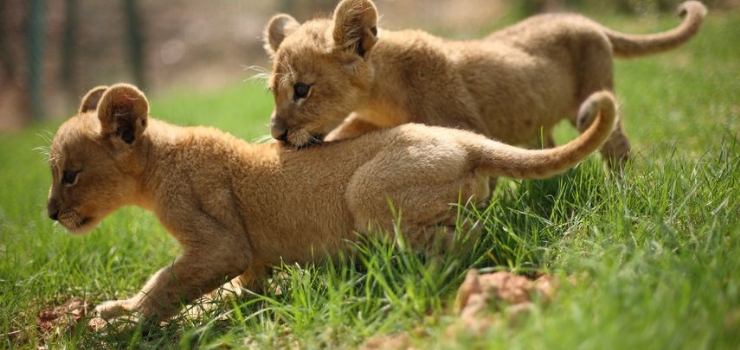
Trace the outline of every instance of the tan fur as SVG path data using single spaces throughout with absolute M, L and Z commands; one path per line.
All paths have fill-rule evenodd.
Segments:
M 344 122 L 326 138 L 339 139 L 355 136 L 373 128 L 388 127 L 411 122 L 472 130 L 509 144 L 553 147 L 552 128 L 565 117 L 578 127 L 577 110 L 582 101 L 596 91 L 613 89 L 612 55 L 629 57 L 665 51 L 683 44 L 696 34 L 707 9 L 697 1 L 684 2 L 679 9 L 686 18 L 679 27 L 664 33 L 648 35 L 627 35 L 610 30 L 587 18 L 572 14 L 551 14 L 536 16 L 479 40 L 451 41 L 413 30 L 377 32 L 377 9 L 370 0 L 342 0 L 331 19 L 314 19 L 301 24 L 284 13 L 270 20 L 265 32 L 267 50 L 275 61 L 269 85 L 274 95 L 275 107 L 271 120 L 272 136 L 300 147 L 315 142 Z M 614 167 L 621 167 L 628 157 L 631 147 L 619 124 L 601 152 Z M 295 98 L 294 84 L 301 82 L 312 86 L 306 98 Z
M 336 254 L 358 237 L 354 232 L 393 232 L 395 218 L 388 205 L 389 200 L 401 214 L 401 228 L 413 246 L 423 249 L 441 233 L 449 240 L 455 228 L 455 211 L 450 208 L 460 198 L 474 201 L 489 196 L 488 176 L 504 176 L 524 179 L 545 177 L 564 171 L 600 147 L 615 125 L 615 101 L 608 91 L 595 94 L 583 104 L 583 118 L 591 127 L 574 141 L 552 150 L 526 150 L 502 144 L 471 132 L 412 124 L 370 133 L 351 140 L 335 142 L 299 151 L 278 144 L 250 144 L 210 127 L 177 127 L 149 117 L 147 98 L 133 86 L 122 84 L 92 89 L 82 103 L 79 114 L 62 124 L 51 143 L 50 162 L 53 178 L 47 206 L 49 216 L 74 233 L 86 233 L 120 206 L 135 205 L 152 211 L 183 248 L 175 263 L 158 271 L 134 298 L 106 302 L 95 308 L 104 318 L 138 310 L 149 319 L 163 319 L 176 313 L 182 303 L 189 303 L 232 278 L 251 287 L 272 266 L 282 263 L 303 263 Z M 99 100 L 96 110 L 89 108 Z

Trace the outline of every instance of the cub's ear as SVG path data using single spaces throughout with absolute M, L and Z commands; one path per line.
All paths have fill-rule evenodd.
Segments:
M 274 54 L 284 39 L 300 27 L 300 23 L 288 14 L 278 14 L 271 18 L 266 27 L 264 32 L 265 48 L 269 55 Z
M 334 13 L 334 21 L 333 38 L 337 49 L 354 53 L 364 58 L 377 41 L 377 10 L 373 2 L 369 0 L 343 0 L 337 6 Z
M 97 109 L 97 113 L 101 124 L 101 131 L 104 136 L 108 137 L 112 137 L 129 145 L 133 144 L 141 135 L 146 128 L 149 111 L 149 104 L 144 94 L 137 88 L 128 84 L 117 84 L 112 86 L 103 94 Z
M 96 110 L 99 102 L 103 94 L 108 88 L 108 86 L 97 86 L 88 91 L 83 98 L 80 106 L 78 112 L 80 114 Z

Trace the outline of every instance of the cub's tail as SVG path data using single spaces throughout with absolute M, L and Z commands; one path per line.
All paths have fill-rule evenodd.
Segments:
M 699 30 L 707 13 L 707 9 L 701 2 L 695 1 L 687 1 L 679 5 L 677 13 L 684 18 L 683 22 L 677 27 L 668 31 L 660 33 L 644 35 L 635 35 L 622 33 L 603 27 L 604 32 L 612 43 L 614 54 L 621 57 L 634 57 L 652 54 L 670 50 L 683 44 L 693 37 Z
M 591 125 L 575 139 L 564 145 L 552 149 L 536 150 L 528 150 L 486 139 L 482 144 L 479 139 L 469 141 L 468 146 L 471 151 L 472 159 L 478 170 L 491 176 L 501 176 L 520 179 L 527 179 L 546 178 L 565 171 L 572 167 L 598 149 L 606 140 L 614 128 L 616 116 L 616 102 L 612 94 L 607 91 L 601 91 L 593 94 L 582 103 L 579 113 L 579 125 Z

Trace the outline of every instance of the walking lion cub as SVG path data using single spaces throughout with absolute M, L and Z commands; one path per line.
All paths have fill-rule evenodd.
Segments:
M 582 130 L 576 117 L 579 105 L 591 94 L 604 89 L 613 90 L 613 55 L 627 57 L 646 55 L 668 50 L 685 43 L 697 33 L 707 10 L 699 1 L 684 2 L 678 9 L 686 17 L 679 27 L 660 34 L 634 35 L 618 33 L 582 16 L 571 14 L 549 14 L 536 16 L 478 40 L 448 41 L 417 30 L 392 31 L 377 29 L 378 13 L 371 0 L 343 0 L 337 5 L 332 18 L 318 18 L 301 24 L 287 14 L 278 14 L 271 19 L 265 29 L 265 47 L 274 62 L 269 87 L 274 95 L 275 107 L 271 119 L 271 133 L 273 137 L 299 147 L 319 142 L 331 132 L 327 139 L 347 138 L 378 128 L 389 127 L 411 122 L 472 130 L 508 144 L 532 147 L 543 141 L 546 147 L 553 147 L 552 128 L 565 117 Z M 630 143 L 618 124 L 601 151 L 610 167 L 621 169 L 630 154 Z
M 590 128 L 569 144 L 548 150 L 526 150 L 502 144 L 471 132 L 413 124 L 369 133 L 361 137 L 296 151 L 279 143 L 250 144 L 218 130 L 205 127 L 178 127 L 150 117 L 147 97 L 133 85 L 119 84 L 92 89 L 83 99 L 78 114 L 62 124 L 53 139 L 48 156 L 53 177 L 47 205 L 48 216 L 73 233 L 86 233 L 120 206 L 135 205 L 151 211 L 182 246 L 182 252 L 175 262 L 154 274 L 137 295 L 129 299 L 104 302 L 95 309 L 105 319 L 136 310 L 149 320 L 163 320 L 177 313 L 181 305 L 193 301 L 230 280 L 248 287 L 261 279 L 270 267 L 284 263 L 303 263 L 335 255 L 359 237 L 355 232 L 393 232 L 395 224 L 389 201 L 402 213 L 401 228 L 414 248 L 424 249 L 437 238 L 450 240 L 455 228 L 455 212 L 451 207 L 459 198 L 475 200 L 489 196 L 488 176 L 503 176 L 522 179 L 543 178 L 566 170 L 600 147 L 615 125 L 615 101 L 609 92 L 598 92 L 585 101 L 580 114 Z

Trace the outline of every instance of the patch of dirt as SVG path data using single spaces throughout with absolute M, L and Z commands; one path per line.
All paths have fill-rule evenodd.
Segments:
M 534 308 L 534 302 L 539 300 L 545 303 L 551 301 L 558 285 L 556 280 L 551 275 L 543 275 L 535 280 L 505 272 L 498 272 L 481 275 L 473 268 L 468 273 L 457 294 L 455 305 L 455 314 L 460 317 L 459 322 L 447 329 L 447 333 L 451 336 L 461 332 L 480 334 L 490 327 L 501 324 L 504 319 L 510 323 L 515 323 Z
M 73 298 L 64 303 L 63 305 L 44 309 L 38 312 L 36 319 L 37 329 L 43 334 L 60 333 L 63 329 L 67 329 L 76 325 L 83 316 L 87 314 L 88 305 L 83 299 L 77 298 Z
M 60 306 L 54 306 L 43 309 L 38 312 L 36 316 L 36 326 L 40 340 L 43 343 L 52 338 L 72 333 L 76 330 L 80 321 L 86 318 L 90 309 L 86 300 L 79 298 L 72 298 Z M 91 326 L 92 322 L 87 327 L 91 330 L 98 330 Z
M 506 272 L 498 272 L 487 274 L 480 274 L 476 269 L 470 269 L 458 290 L 452 316 L 458 319 L 445 330 L 445 337 L 452 340 L 463 334 L 470 336 L 479 336 L 493 327 L 499 327 L 505 324 L 514 324 L 533 309 L 536 301 L 547 305 L 554 297 L 559 283 L 552 275 L 542 275 L 533 280 L 526 277 Z M 413 336 L 408 333 L 401 333 L 393 335 L 381 335 L 373 337 L 364 342 L 360 349 L 366 350 L 385 349 L 399 350 L 403 349 L 408 350 L 417 349 L 411 345 Z M 415 336 L 424 338 L 425 334 L 416 331 Z
M 382 335 L 373 337 L 367 340 L 360 348 L 362 350 L 398 350 L 403 349 L 412 350 L 417 348 L 410 346 L 410 336 L 406 333 L 402 333 L 395 335 Z

